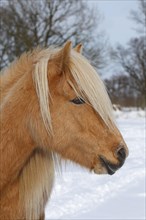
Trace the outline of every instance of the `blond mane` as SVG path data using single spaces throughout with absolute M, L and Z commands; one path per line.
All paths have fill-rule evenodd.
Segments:
M 72 75 L 76 82 L 80 91 L 80 95 L 86 100 L 88 104 L 92 106 L 94 110 L 98 113 L 107 126 L 111 128 L 113 127 L 114 120 L 113 111 L 112 105 L 103 82 L 100 78 L 96 71 L 90 64 L 88 60 L 80 54 L 73 51 L 72 50 L 71 57 L 71 66 L 70 70 L 72 74 Z
M 113 128 L 114 122 L 115 124 L 113 113 L 111 102 L 107 94 L 107 92 L 103 83 L 96 71 L 90 64 L 88 60 L 79 53 L 73 50 L 72 50 L 70 54 L 70 60 L 69 69 L 77 85 L 78 90 L 74 89 L 76 88 L 70 80 L 69 83 L 72 87 L 78 96 L 81 96 L 87 103 L 93 107 L 95 111 L 99 114 L 102 119 L 109 128 Z M 53 133 L 51 122 L 51 116 L 49 106 L 51 95 L 49 90 L 48 79 L 48 71 L 49 67 L 48 63 L 51 57 L 58 53 L 60 49 L 44 49 L 38 53 L 37 58 L 38 62 L 35 65 L 35 72 L 33 73 L 33 77 L 36 87 L 36 89 L 40 105 L 41 112 L 43 121 L 46 128 L 49 134 Z
M 102 81 L 94 68 L 92 67 L 87 59 L 79 53 L 73 50 L 72 50 L 70 54 L 70 63 L 69 68 L 72 75 L 76 83 L 78 88 L 78 93 L 72 82 L 69 82 L 77 94 L 87 101 L 87 103 L 91 105 L 94 109 L 100 116 L 107 126 L 111 128 L 115 122 L 114 118 L 113 113 L 112 105 L 103 82 Z M 21 56 L 19 60 L 13 63 L 9 69 L 3 72 L 7 72 L 2 76 L 0 82 L 5 80 L 8 85 L 8 83 L 5 79 L 7 73 L 12 72 L 14 75 L 14 81 L 16 77 L 15 75 L 16 69 L 20 76 L 26 71 L 24 71 L 28 62 L 30 67 L 34 66 L 35 69 L 32 76 L 34 81 L 39 102 L 40 106 L 41 113 L 44 124 L 49 134 L 53 134 L 53 131 L 51 121 L 51 116 L 49 107 L 51 98 L 51 95 L 49 90 L 48 79 L 48 71 L 49 67 L 48 64 L 49 60 L 53 57 L 58 53 L 60 49 L 52 48 L 44 49 L 38 48 L 29 53 L 25 53 Z M 17 70 L 21 67 L 21 72 Z M 3 92 L 3 87 L 1 89 Z M 9 86 L 6 87 L 9 88 Z

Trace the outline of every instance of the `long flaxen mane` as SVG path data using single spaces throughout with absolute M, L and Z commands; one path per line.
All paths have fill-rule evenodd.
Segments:
M 42 119 L 46 128 L 48 135 L 53 135 L 53 130 L 51 120 L 51 115 L 49 106 L 51 102 L 51 91 L 49 90 L 48 75 L 49 65 L 49 61 L 54 59 L 60 53 L 61 49 L 51 48 L 47 49 L 35 49 L 33 52 L 25 53 L 5 71 L 4 75 L 1 78 L 1 90 L 3 93 L 3 97 L 8 96 L 9 93 L 14 84 L 22 77 L 25 72 L 31 72 L 39 102 Z M 92 106 L 97 113 L 98 113 L 105 123 L 109 128 L 113 128 L 114 120 L 112 110 L 112 106 L 103 83 L 93 67 L 90 64 L 88 60 L 79 53 L 72 49 L 70 53 L 68 68 L 73 80 L 68 80 L 68 82 L 78 96 L 83 98 L 88 104 Z M 39 202 L 45 199 L 41 197 L 44 191 L 47 196 L 50 194 L 53 182 L 54 169 L 53 164 L 58 162 L 52 154 L 46 156 L 39 153 L 34 155 L 30 160 L 24 168 L 20 180 L 20 196 L 24 202 L 24 207 L 25 205 L 27 219 L 36 219 L 43 210 L 42 203 Z M 35 189 L 32 187 L 41 182 Z
M 79 53 L 73 50 L 72 50 L 70 54 L 70 58 L 69 69 L 72 76 L 76 84 L 75 86 L 72 81 L 69 80 L 68 82 L 74 90 L 78 97 L 82 97 L 87 103 L 93 107 L 95 111 L 99 114 L 102 119 L 109 128 L 112 128 L 114 123 L 114 119 L 112 106 L 105 87 L 102 81 L 94 68 L 90 64 L 88 60 Z M 48 133 L 52 133 L 53 131 L 51 123 L 51 116 L 49 106 L 51 95 L 49 90 L 48 79 L 48 71 L 49 67 L 48 65 L 49 59 L 59 53 L 59 49 L 43 49 L 37 57 L 42 57 L 38 61 L 35 66 L 35 71 L 33 77 L 35 83 L 41 111 L 42 118 Z
M 34 69 L 32 75 L 35 84 L 40 106 L 42 118 L 46 128 L 49 133 L 52 133 L 52 128 L 50 111 L 49 106 L 51 95 L 49 90 L 48 77 L 48 71 L 49 67 L 48 64 L 49 60 L 57 54 L 58 54 L 60 49 L 53 48 L 43 49 L 38 48 L 31 52 L 25 53 L 21 56 L 19 60 L 15 61 L 9 68 L 4 71 L 3 77 L 1 77 L 2 85 L 4 80 L 9 86 L 6 87 L 10 87 L 10 83 L 9 80 L 5 80 L 8 74 L 12 74 L 13 81 L 16 81 L 18 77 L 22 76 L 29 69 Z M 72 82 L 69 82 L 79 97 L 81 96 L 83 98 L 88 102 L 101 117 L 106 124 L 111 127 L 114 120 L 112 106 L 105 87 L 102 81 L 94 68 L 92 67 L 87 59 L 79 53 L 73 50 L 72 50 L 70 54 L 70 61 L 69 70 L 76 83 L 75 87 Z M 15 72 L 18 72 L 19 76 L 16 75 Z M 78 91 L 76 90 L 76 85 L 78 87 Z M 1 90 L 3 93 L 3 86 Z

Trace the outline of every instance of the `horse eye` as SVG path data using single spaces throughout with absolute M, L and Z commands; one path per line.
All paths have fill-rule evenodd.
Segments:
M 75 104 L 79 105 L 80 104 L 84 104 L 86 102 L 81 98 L 75 97 L 77 98 L 72 99 L 74 100 L 69 100 Z

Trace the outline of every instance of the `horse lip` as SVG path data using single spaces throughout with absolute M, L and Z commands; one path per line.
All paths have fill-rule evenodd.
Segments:
M 99 157 L 102 163 L 107 170 L 109 175 L 113 175 L 116 171 L 117 169 L 112 166 L 104 157 L 100 156 Z

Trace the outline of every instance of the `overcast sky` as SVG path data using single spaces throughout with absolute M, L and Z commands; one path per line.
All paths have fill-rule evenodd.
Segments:
M 138 1 L 136 0 L 89 0 L 89 3 L 94 5 L 95 7 L 97 6 L 99 10 L 99 11 L 104 17 L 102 25 L 103 25 L 103 28 L 106 32 L 110 40 L 110 43 L 113 45 L 118 42 L 122 44 L 124 44 L 132 37 L 136 35 L 136 33 L 133 29 L 135 24 L 132 20 L 129 19 L 131 10 L 137 10 L 138 6 Z
M 107 36 L 108 36 L 109 42 L 111 46 L 115 47 L 115 45 L 119 43 L 123 45 L 124 46 L 126 46 L 126 44 L 130 39 L 130 38 L 138 36 L 134 29 L 135 24 L 134 21 L 129 18 L 130 16 L 130 11 L 132 10 L 136 10 L 137 12 L 138 6 L 138 0 L 88 0 L 88 3 L 92 6 L 90 7 L 98 8 L 98 9 L 100 13 L 103 17 L 102 25 L 100 25 L 103 30 L 105 31 Z M 105 67 L 100 73 L 101 73 L 103 78 L 107 78 L 118 73 L 120 68 L 117 64 L 112 62 L 112 63 Z

